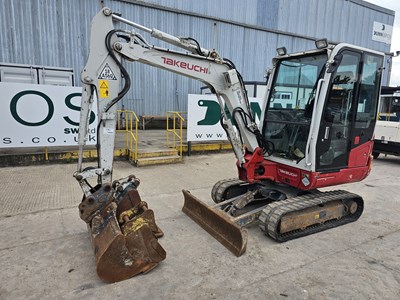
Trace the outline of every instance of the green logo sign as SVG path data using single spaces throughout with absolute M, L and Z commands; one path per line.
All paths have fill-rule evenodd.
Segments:
M 205 107 L 207 108 L 206 113 L 204 119 L 201 120 L 197 122 L 197 125 L 205 125 L 210 126 L 214 125 L 218 123 L 221 117 L 221 110 L 218 102 L 210 100 L 199 100 L 197 104 L 201 107 Z M 259 120 L 261 117 L 261 108 L 258 102 L 251 102 L 250 104 L 250 108 L 254 116 L 258 117 Z M 230 112 L 228 110 L 226 104 L 225 107 L 225 112 L 228 118 L 233 122 Z

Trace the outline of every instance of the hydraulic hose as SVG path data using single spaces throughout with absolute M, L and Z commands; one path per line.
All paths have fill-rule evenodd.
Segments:
M 111 58 L 112 58 L 120 69 L 122 74 L 124 78 L 124 87 L 105 109 L 105 112 L 108 112 L 110 108 L 120 101 L 125 94 L 129 91 L 131 84 L 131 80 L 129 74 L 122 64 L 116 56 L 112 47 L 111 43 L 111 39 L 113 35 L 119 32 L 125 32 L 122 30 L 111 30 L 106 36 L 105 45 Z M 101 118 L 97 126 L 97 134 L 96 141 L 97 139 L 96 147 L 98 162 L 98 167 L 100 167 L 100 150 L 101 146 L 99 142 L 99 138 L 100 126 L 102 123 Z

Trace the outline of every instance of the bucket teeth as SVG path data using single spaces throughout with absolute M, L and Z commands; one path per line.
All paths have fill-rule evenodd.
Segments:
M 218 209 L 207 205 L 194 196 L 187 190 L 183 190 L 184 198 L 184 204 L 182 211 L 216 239 L 235 255 L 239 257 L 245 252 L 247 244 L 247 230 L 242 228 L 234 222 L 234 220 L 226 214 Z
M 159 243 L 157 239 L 164 234 L 156 224 L 153 210 L 147 208 L 147 203 L 140 200 L 140 196 L 135 188 L 127 188 L 126 191 L 93 216 L 92 220 L 88 224 L 88 229 L 94 249 L 96 260 L 96 267 L 98 275 L 104 282 L 116 282 L 130 278 L 141 273 L 147 273 L 158 265 L 158 263 L 166 258 L 166 252 Z

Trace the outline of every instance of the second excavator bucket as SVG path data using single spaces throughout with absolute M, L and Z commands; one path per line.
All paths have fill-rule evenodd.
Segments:
M 115 282 L 127 279 L 141 273 L 145 273 L 153 269 L 160 262 L 166 258 L 166 252 L 159 243 L 157 239 L 163 235 L 162 232 L 156 224 L 153 211 L 147 208 L 147 204 L 141 200 L 137 190 L 133 188 L 128 188 L 115 199 L 111 198 L 108 204 L 101 209 L 96 211 L 90 221 L 86 220 L 88 225 L 88 229 L 94 249 L 96 260 L 96 267 L 98 275 L 104 282 Z M 88 215 L 81 212 L 89 209 L 87 201 L 82 201 L 80 206 L 81 216 Z M 101 188 L 98 192 L 102 192 Z
M 207 205 L 194 196 L 187 190 L 183 190 L 184 198 L 184 204 L 182 211 L 192 219 L 234 254 L 238 257 L 242 255 L 246 250 L 248 234 L 246 229 L 242 228 L 235 222 L 234 218 L 223 212 L 220 208 Z

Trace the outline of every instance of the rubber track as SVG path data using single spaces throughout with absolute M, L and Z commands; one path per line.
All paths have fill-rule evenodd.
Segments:
M 215 203 L 219 203 L 225 200 L 228 200 L 223 198 L 224 195 L 226 190 L 231 187 L 245 183 L 246 182 L 236 178 L 231 178 L 229 179 L 225 179 L 221 180 L 214 184 L 214 185 L 211 192 L 211 196 L 213 200 Z
M 356 221 L 362 214 L 364 205 L 362 197 L 358 195 L 342 190 L 335 190 L 337 191 L 318 192 L 271 203 L 263 210 L 259 218 L 259 226 L 263 232 L 279 242 L 283 242 L 339 226 Z M 312 225 L 303 230 L 300 229 L 282 234 L 278 233 L 281 218 L 287 213 L 299 211 L 315 206 L 337 200 L 342 201 L 354 200 L 357 204 L 357 209 L 355 213 L 346 215 L 340 219 L 330 220 L 320 224 Z

